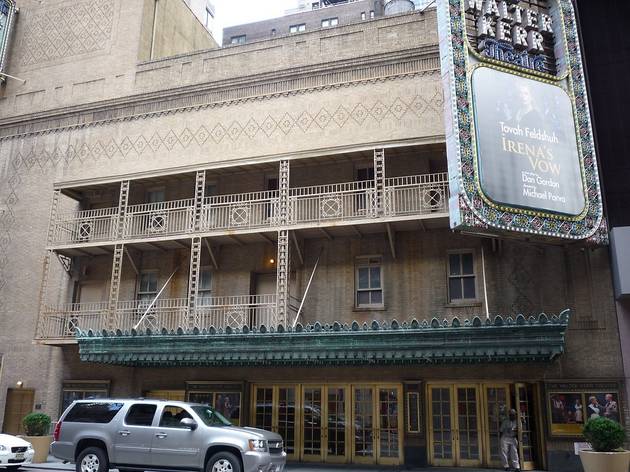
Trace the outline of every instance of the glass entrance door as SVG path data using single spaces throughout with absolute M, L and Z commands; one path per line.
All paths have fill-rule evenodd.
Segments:
M 298 460 L 298 451 L 297 447 L 298 441 L 297 419 L 299 410 L 298 405 L 298 387 L 295 385 L 283 385 L 281 386 L 255 386 L 253 394 L 253 422 L 255 427 L 276 432 L 282 436 L 288 460 Z
M 484 385 L 484 393 L 486 444 L 486 456 L 488 459 L 488 465 L 495 467 L 502 467 L 501 455 L 500 434 L 500 428 L 501 424 L 508 415 L 511 408 L 510 397 L 510 388 L 509 384 L 498 384 L 496 385 Z
M 522 384 L 515 384 L 515 402 L 518 418 L 518 423 L 520 426 L 518 433 L 519 451 L 519 455 L 522 470 L 533 470 L 535 467 L 535 446 L 536 432 L 534 422 L 534 393 L 532 385 Z
M 459 466 L 476 467 L 481 465 L 481 445 L 479 389 L 477 385 L 428 385 L 429 399 L 430 427 L 430 455 L 432 464 L 442 466 Z
M 402 394 L 399 386 L 384 387 L 364 386 L 353 386 L 353 462 L 358 463 L 372 464 L 397 465 L 401 463 L 402 449 L 402 412 L 400 406 Z

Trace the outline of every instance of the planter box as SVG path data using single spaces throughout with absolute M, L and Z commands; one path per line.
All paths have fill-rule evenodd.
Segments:
M 52 442 L 52 436 L 23 436 L 23 439 L 31 443 L 33 446 L 35 452 L 32 463 L 43 463 L 47 462 L 50 446 Z
M 630 451 L 618 452 L 597 452 L 585 450 L 581 450 L 579 453 L 582 464 L 585 472 L 628 472 L 630 464 Z

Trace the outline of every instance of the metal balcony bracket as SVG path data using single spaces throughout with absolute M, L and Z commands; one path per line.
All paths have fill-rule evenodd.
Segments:
M 210 258 L 212 262 L 213 267 L 217 270 L 219 270 L 219 267 L 215 251 L 212 247 L 207 238 L 203 238 L 203 241 L 209 253 Z M 219 249 L 220 251 L 220 246 Z
M 73 261 L 71 257 L 68 257 L 58 253 L 56 253 L 57 258 L 62 266 L 65 272 L 70 276 L 72 276 L 72 269 Z
M 291 237 L 293 242 L 293 246 L 295 249 L 296 254 L 298 257 L 301 266 L 305 265 L 304 264 L 304 259 L 301 247 L 296 235 L 296 231 L 291 231 Z
M 263 326 L 254 331 L 246 328 L 204 332 L 190 330 L 158 334 L 150 331 L 114 332 L 78 331 L 77 336 L 81 361 L 127 366 L 150 367 L 210 366 L 215 367 L 248 366 L 334 366 L 373 365 L 462 365 L 481 364 L 550 363 L 563 353 L 570 312 L 566 310 L 558 315 L 549 315 L 484 318 L 478 316 L 468 319 L 439 320 L 435 319 L 400 323 L 395 320 L 367 323 L 342 323 L 302 325 L 298 323 L 294 329 L 268 329 Z

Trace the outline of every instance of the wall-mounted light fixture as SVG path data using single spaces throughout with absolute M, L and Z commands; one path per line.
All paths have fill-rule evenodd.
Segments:
M 23 382 L 22 380 L 18 380 L 16 383 L 16 387 L 18 388 L 22 388 L 23 386 Z

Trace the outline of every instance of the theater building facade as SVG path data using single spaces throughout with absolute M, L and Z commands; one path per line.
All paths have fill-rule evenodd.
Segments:
M 418 465 L 500 467 L 498 427 L 507 409 L 518 410 L 520 453 L 524 469 L 564 470 L 579 463 L 573 451 L 594 396 L 601 411 L 624 423 L 628 411 L 606 238 L 553 238 L 533 234 L 451 229 L 454 189 L 444 121 L 445 94 L 441 71 L 436 8 L 224 48 L 214 48 L 140 61 L 147 44 L 145 11 L 120 0 L 94 2 L 24 1 L 15 17 L 5 72 L 26 81 L 6 79 L 0 100 L 0 415 L 3 431 L 18 433 L 20 416 L 35 409 L 57 418 L 73 399 L 131 396 L 209 402 L 235 423 L 279 431 L 291 461 L 345 464 Z M 56 42 L 56 35 L 76 29 L 87 24 L 85 31 Z M 611 394 L 619 410 L 606 408 Z

